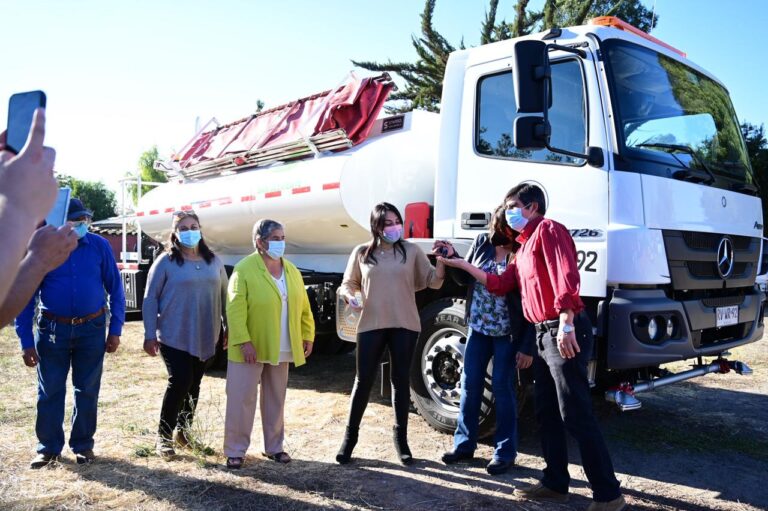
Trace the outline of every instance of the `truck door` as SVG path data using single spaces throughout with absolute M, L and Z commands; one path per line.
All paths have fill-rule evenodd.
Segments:
M 577 246 L 583 296 L 603 297 L 606 292 L 606 231 L 608 220 L 608 169 L 591 167 L 583 160 L 543 150 L 535 151 L 518 150 L 513 144 L 513 128 L 516 111 L 513 77 L 514 61 L 512 56 L 467 67 L 459 139 L 455 232 L 457 237 L 473 237 L 486 230 L 491 213 L 501 202 L 509 189 L 521 182 L 533 182 L 543 189 L 547 198 L 546 216 L 563 224 L 571 231 Z M 549 53 L 552 64 L 552 105 L 549 113 L 552 130 L 551 146 L 585 154 L 587 146 L 607 147 L 604 119 L 593 54 L 587 49 L 585 58 L 559 51 Z M 513 55 L 511 42 L 505 55 Z

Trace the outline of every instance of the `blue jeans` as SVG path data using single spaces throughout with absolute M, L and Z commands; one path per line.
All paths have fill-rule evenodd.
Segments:
M 106 319 L 103 315 L 81 325 L 73 326 L 56 322 L 40 317 L 35 338 L 35 346 L 40 359 L 37 367 L 38 379 L 38 392 L 36 430 L 38 440 L 37 453 L 61 454 L 65 442 L 63 427 L 67 376 L 71 365 L 72 369 L 72 383 L 74 390 L 74 404 L 69 445 L 73 452 L 78 453 L 94 448 L 93 438 L 97 424 L 97 406 L 106 342 Z
M 493 356 L 492 387 L 495 402 L 496 422 L 494 459 L 504 462 L 514 462 L 517 452 L 516 361 L 515 353 L 509 336 L 489 336 L 470 329 L 464 356 L 464 366 L 461 378 L 461 391 L 460 406 L 457 427 L 454 437 L 454 451 L 464 453 L 473 453 L 477 447 L 478 425 L 488 363 Z

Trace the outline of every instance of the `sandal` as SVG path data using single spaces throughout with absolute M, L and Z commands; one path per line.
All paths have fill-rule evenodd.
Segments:
M 240 457 L 228 457 L 226 463 L 226 467 L 229 469 L 238 469 L 242 468 L 243 464 L 244 458 Z
M 287 464 L 292 460 L 288 453 L 284 452 L 281 452 L 273 454 L 268 454 L 264 453 L 264 456 L 273 461 L 280 463 Z

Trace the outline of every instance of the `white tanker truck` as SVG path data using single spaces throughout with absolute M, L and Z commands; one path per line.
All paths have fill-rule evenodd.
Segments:
M 418 111 L 386 117 L 379 111 L 392 85 L 386 76 L 357 81 L 224 126 L 201 130 L 177 156 L 156 165 L 169 173 L 171 180 L 142 197 L 136 216 L 143 230 L 157 240 L 167 239 L 172 211 L 193 208 L 200 216 L 207 240 L 229 267 L 252 251 L 251 228 L 257 218 L 271 217 L 286 224 L 287 257 L 303 270 L 320 332 L 354 341 L 354 324 L 335 295 L 351 248 L 369 238 L 369 213 L 373 204 L 386 199 L 405 212 L 406 236 L 429 249 L 434 239 L 450 239 L 463 254 L 475 236 L 487 228 L 491 212 L 509 188 L 524 180 L 537 183 L 547 193 L 548 215 L 569 227 L 577 246 L 583 296 L 593 321 L 597 340 L 590 369 L 590 379 L 624 410 L 640 407 L 635 393 L 712 372 L 750 372 L 747 364 L 724 360 L 727 350 L 762 338 L 764 295 L 755 285 L 762 257 L 762 214 L 744 144 L 728 93 L 722 84 L 675 49 L 615 18 L 598 18 L 583 26 L 561 29 L 452 53 L 446 69 L 440 115 Z M 412 394 L 416 408 L 435 429 L 454 430 L 466 333 L 463 311 L 464 289 L 450 277 L 442 289 L 418 294 L 423 328 L 412 366 Z M 693 369 L 672 375 L 659 365 L 693 358 Z M 147 269 L 146 264 L 122 270 L 133 280 Z M 483 420 L 493 411 L 490 390 L 483 411 Z M 140 304 L 140 289 L 133 288 L 129 301 Z M 348 345 L 334 337 L 326 350 Z

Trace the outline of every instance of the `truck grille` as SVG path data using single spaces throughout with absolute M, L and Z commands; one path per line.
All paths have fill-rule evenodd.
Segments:
M 704 306 L 713 308 L 740 305 L 744 304 L 745 296 L 742 294 L 732 296 L 716 297 L 705 298 L 701 300 L 701 301 Z
M 690 273 L 696 278 L 713 279 L 720 279 L 716 262 L 687 261 L 686 264 Z M 748 276 L 746 274 L 748 269 L 750 269 L 748 263 L 735 263 L 733 267 L 731 278 L 743 278 Z
M 675 291 L 731 289 L 753 287 L 758 268 L 761 242 L 761 238 L 714 233 L 669 230 L 662 230 L 673 289 Z M 732 241 L 734 262 L 731 274 L 726 280 L 720 277 L 717 264 L 717 252 L 721 242 L 726 236 Z
M 682 236 L 685 243 L 689 248 L 697 250 L 707 250 L 716 251 L 723 236 L 723 234 L 686 231 L 682 231 Z M 753 238 L 742 236 L 729 236 L 733 242 L 735 250 L 747 250 Z

